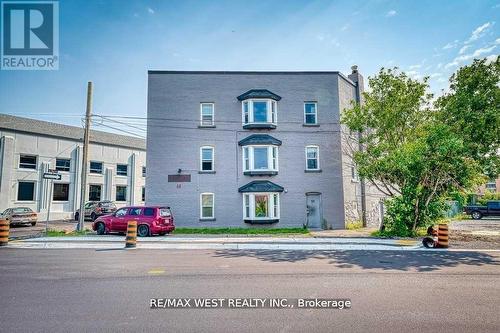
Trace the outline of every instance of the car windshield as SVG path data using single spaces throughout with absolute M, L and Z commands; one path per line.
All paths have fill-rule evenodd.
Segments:
M 171 216 L 171 212 L 170 209 L 166 208 L 160 208 L 159 213 L 160 211 L 160 216 L 163 217 L 167 217 Z
M 85 208 L 89 208 L 93 206 L 93 202 L 88 202 L 90 203 L 85 204 Z
M 30 208 L 22 207 L 18 208 L 14 208 L 12 209 L 12 213 L 27 213 L 32 212 Z

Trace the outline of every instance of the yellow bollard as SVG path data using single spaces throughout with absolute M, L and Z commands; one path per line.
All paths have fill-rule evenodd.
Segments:
M 134 248 L 136 247 L 137 237 L 137 221 L 128 221 L 127 231 L 125 248 Z
M 4 219 L 0 219 L 0 246 L 7 246 L 8 244 L 9 233 L 10 225 L 8 221 Z
M 438 227 L 438 244 L 437 244 L 439 248 L 448 248 L 449 242 L 449 238 L 448 225 L 446 224 L 439 224 Z

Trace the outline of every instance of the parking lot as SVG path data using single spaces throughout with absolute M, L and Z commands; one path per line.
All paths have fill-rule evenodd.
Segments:
M 450 242 L 452 247 L 461 248 L 484 249 L 488 248 L 491 249 L 500 249 L 500 219 L 496 218 L 485 218 L 478 220 L 471 220 L 473 219 L 453 221 L 450 226 L 451 233 L 450 236 Z
M 46 225 L 45 221 L 38 221 L 35 226 L 27 225 L 16 225 L 10 227 L 10 239 L 19 239 L 35 237 L 42 236 L 45 231 Z M 48 226 L 48 230 L 68 231 L 72 231 L 76 229 L 77 221 L 69 220 L 58 220 L 56 221 L 49 221 Z M 92 221 L 85 221 L 85 228 L 91 229 Z

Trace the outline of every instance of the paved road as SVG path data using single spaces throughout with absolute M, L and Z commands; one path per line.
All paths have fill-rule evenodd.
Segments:
M 185 332 L 403 332 L 411 331 L 446 332 L 498 332 L 500 328 L 500 253 L 461 252 L 341 251 L 332 252 L 302 251 L 174 250 L 38 250 L 3 248 L 0 252 L 0 305 L 1 331 L 48 331 L 52 332 L 107 331 L 137 332 L 142 331 Z M 353 301 L 351 310 L 298 309 L 149 309 L 149 302 L 152 297 L 285 297 L 295 298 L 334 297 L 349 298 Z

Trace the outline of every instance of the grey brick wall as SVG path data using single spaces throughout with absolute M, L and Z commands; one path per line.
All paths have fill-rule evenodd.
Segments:
M 286 191 L 281 194 L 281 219 L 274 227 L 301 227 L 306 220 L 306 192 L 322 192 L 323 216 L 329 226 L 335 228 L 344 228 L 345 218 L 343 192 L 343 180 L 339 118 L 340 103 L 339 98 L 348 99 L 353 90 L 345 87 L 346 81 L 335 72 L 325 73 L 194 73 L 150 72 L 148 82 L 148 115 L 146 204 L 163 204 L 172 206 L 177 226 L 222 226 L 245 227 L 243 220 L 242 194 L 237 191 L 239 187 L 253 180 L 266 179 L 284 187 Z M 254 133 L 266 133 L 284 142 L 279 149 L 279 172 L 277 176 L 253 177 L 243 175 L 241 149 L 236 142 Z M 278 103 L 277 130 L 243 130 L 241 122 L 241 103 L 235 97 L 251 89 L 267 89 L 283 97 Z M 215 174 L 199 174 L 199 148 L 204 145 L 213 145 L 215 149 Z M 215 221 L 199 221 L 200 202 L 199 197 L 202 192 L 215 192 Z M 312 144 L 319 145 L 321 173 L 305 173 L 305 146 Z M 200 102 L 215 102 L 215 128 L 198 129 L 200 114 Z M 303 127 L 303 101 L 318 101 L 319 127 Z M 168 182 L 168 175 L 177 173 L 177 169 L 182 169 L 182 174 L 191 174 L 191 182 L 179 183 Z M 342 94 L 339 94 L 339 81 L 343 82 Z

